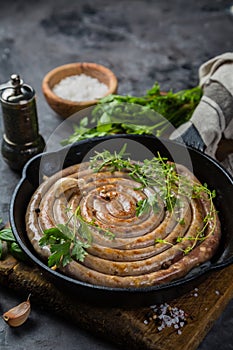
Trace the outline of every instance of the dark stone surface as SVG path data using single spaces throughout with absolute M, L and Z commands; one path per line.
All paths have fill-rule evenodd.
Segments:
M 222 0 L 215 1 L 203 0 L 180 0 L 176 1 L 142 0 L 98 0 L 94 1 L 82 0 L 45 0 L 39 1 L 9 0 L 0 2 L 0 83 L 7 81 L 12 73 L 19 73 L 27 83 L 33 86 L 37 93 L 37 104 L 39 117 L 40 131 L 46 141 L 62 120 L 47 106 L 41 91 L 41 83 L 44 75 L 51 69 L 59 65 L 76 61 L 89 61 L 103 64 L 113 70 L 119 79 L 119 94 L 142 94 L 154 84 L 155 80 L 159 82 L 163 90 L 178 90 L 198 85 L 198 67 L 207 60 L 219 54 L 232 50 L 233 16 L 230 11 L 232 1 Z M 117 348 L 82 331 L 68 322 L 63 321 L 41 309 L 34 307 L 29 322 L 21 329 L 11 329 L 0 319 L 0 350 L 53 349 L 59 350 L 90 349 L 94 350 L 115 349 Z M 198 350 L 233 350 L 232 332 L 233 322 L 232 309 L 232 302 L 200 346 Z M 10 198 L 19 176 L 11 171 L 1 158 L 0 161 L 1 178 L 0 183 L 0 216 L 7 222 Z M 22 300 L 21 296 L 0 287 L 0 314 Z

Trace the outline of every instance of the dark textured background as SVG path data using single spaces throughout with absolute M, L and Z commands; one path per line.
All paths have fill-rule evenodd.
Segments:
M 85 0 L 7 1 L 0 0 L 0 83 L 7 81 L 12 73 L 19 73 L 26 83 L 33 86 L 36 91 L 40 130 L 46 141 L 62 120 L 47 106 L 41 91 L 41 83 L 44 75 L 51 69 L 59 65 L 76 61 L 88 61 L 102 64 L 112 69 L 119 79 L 119 94 L 144 94 L 157 80 L 163 90 L 178 90 L 192 87 L 198 84 L 198 67 L 210 58 L 233 49 L 233 15 L 230 10 L 233 1 L 221 0 L 210 1 L 206 0 L 180 0 L 176 1 L 142 0 L 115 1 L 101 0 L 91 1 Z M 0 318 L 0 350 L 58 349 L 90 349 L 94 350 L 117 349 L 113 346 L 88 334 L 73 326 L 72 322 L 65 322 L 35 306 L 32 311 L 29 322 L 19 329 L 11 329 Z M 233 326 L 233 301 L 222 316 L 216 323 L 198 350 L 233 350 L 232 330 Z M 7 222 L 10 198 L 19 176 L 13 173 L 0 158 L 0 216 Z M 0 313 L 22 301 L 22 297 L 1 287 L 0 294 Z

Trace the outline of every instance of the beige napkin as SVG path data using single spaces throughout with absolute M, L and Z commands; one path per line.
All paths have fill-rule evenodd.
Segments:
M 172 139 L 176 139 L 182 136 L 193 125 L 199 133 L 205 145 L 205 153 L 215 158 L 216 158 L 219 145 L 226 143 L 229 150 L 228 154 L 225 159 L 221 159 L 221 163 L 227 170 L 233 174 L 233 91 L 233 52 L 229 52 L 215 57 L 204 63 L 199 69 L 199 84 L 203 89 L 203 96 L 199 104 L 195 110 L 189 122 L 185 123 L 169 136 Z

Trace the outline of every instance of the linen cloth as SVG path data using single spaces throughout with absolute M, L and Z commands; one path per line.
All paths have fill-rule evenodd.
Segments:
M 190 120 L 179 127 L 176 131 L 171 134 L 170 139 L 181 139 L 184 134 L 188 135 L 187 131 L 194 126 L 203 140 L 205 146 L 204 152 L 212 157 L 216 159 L 216 154 L 221 140 L 226 140 L 229 144 L 230 151 L 225 159 L 221 159 L 222 164 L 233 176 L 233 52 L 228 52 L 211 59 L 199 67 L 199 84 L 203 91 L 203 95 Z

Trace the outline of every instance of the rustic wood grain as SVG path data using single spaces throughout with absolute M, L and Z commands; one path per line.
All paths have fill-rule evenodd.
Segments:
M 208 276 L 204 282 L 199 285 L 197 289 L 169 303 L 172 306 L 177 307 L 183 310 L 187 313 L 187 323 L 182 329 L 182 333 L 178 334 L 174 328 L 166 328 L 159 332 L 154 322 L 150 322 L 146 325 L 144 321 L 149 310 L 149 307 L 137 308 L 133 309 L 107 308 L 92 306 L 79 301 L 59 290 L 50 282 L 46 279 L 41 270 L 34 266 L 25 263 L 19 262 L 9 255 L 4 261 L 0 261 L 0 283 L 18 292 L 31 293 L 31 301 L 47 308 L 63 317 L 67 318 L 77 325 L 106 338 L 125 348 L 151 350 L 170 350 L 174 349 L 191 350 L 195 350 L 226 306 L 233 296 L 233 265 L 221 270 L 215 272 Z

